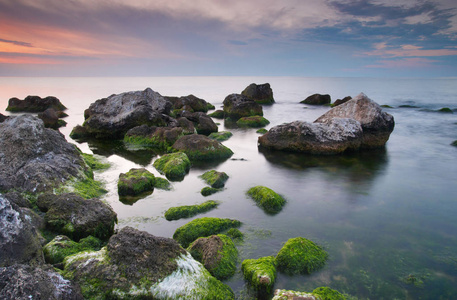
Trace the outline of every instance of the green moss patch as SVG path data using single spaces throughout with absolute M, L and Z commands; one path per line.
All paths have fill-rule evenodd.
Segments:
M 276 268 L 275 257 L 271 256 L 255 259 L 247 259 L 242 262 L 242 271 L 246 280 L 256 289 L 267 294 L 271 293 L 276 277 Z
M 209 138 L 220 142 L 228 140 L 233 134 L 229 131 L 222 131 L 220 132 L 214 132 L 212 133 L 208 136 Z
M 178 181 L 182 180 L 189 170 L 191 166 L 190 160 L 187 155 L 183 152 L 178 152 L 176 153 L 166 154 L 161 157 L 154 162 L 153 165 L 160 173 L 165 175 L 169 180 L 174 181 Z
M 177 140 L 173 147 L 177 151 L 181 151 L 186 153 L 188 157 L 191 161 L 225 160 L 234 154 L 228 147 L 222 145 L 219 141 L 213 140 L 206 136 L 197 134 L 190 135 L 184 136 Z
M 217 110 L 212 113 L 211 113 L 207 115 L 213 118 L 219 119 L 223 119 L 224 117 L 224 111 L 222 110 Z
M 98 198 L 107 193 L 108 191 L 104 188 L 104 184 L 91 178 L 87 177 L 86 179 L 82 180 L 75 178 L 68 180 L 66 184 L 54 190 L 55 194 L 74 193 L 78 194 L 85 199 Z
M 165 217 L 168 221 L 181 219 L 182 218 L 188 218 L 196 215 L 200 213 L 206 212 L 217 207 L 219 204 L 218 202 L 211 200 L 210 200 L 198 205 L 184 206 L 172 207 L 168 209 L 165 213 Z
M 153 191 L 154 187 L 155 180 L 155 176 L 147 170 L 143 168 L 138 169 L 131 169 L 129 172 L 120 174 L 117 186 L 118 188 L 118 194 L 121 196 L 136 196 L 146 192 Z
M 282 208 L 285 204 L 286 201 L 278 194 L 272 190 L 266 187 L 262 186 L 258 186 L 251 188 L 247 191 L 247 195 L 251 197 L 257 204 L 260 207 L 266 212 L 271 214 L 278 213 Z
M 180 243 L 183 247 L 187 248 L 189 245 L 191 243 L 200 237 L 206 237 L 215 234 L 221 233 L 221 232 L 230 228 L 236 228 L 241 226 L 241 222 L 237 220 L 205 217 L 203 218 L 196 219 L 178 228 L 174 233 L 173 238 Z
M 228 236 L 233 240 L 240 239 L 240 240 L 243 239 L 244 235 L 243 234 L 239 229 L 235 228 L 232 228 L 228 230 L 226 234 Z
M 438 112 L 445 113 L 453 113 L 453 111 L 449 108 L 445 107 L 440 109 L 439 108 Z
M 100 158 L 95 157 L 94 155 L 83 153 L 81 153 L 82 156 L 86 164 L 93 170 L 102 170 L 107 169 L 111 166 L 110 165 L 109 163 L 103 163 Z
M 169 181 L 167 179 L 159 177 L 155 177 L 154 182 L 154 187 L 158 189 L 167 190 L 171 190 L 171 185 Z
M 319 296 L 321 300 L 346 300 L 346 297 L 342 294 L 339 292 L 328 287 L 320 287 L 313 290 L 313 294 L 317 295 Z
M 239 119 L 236 123 L 239 127 L 245 127 L 256 128 L 263 127 L 269 124 L 270 122 L 265 118 L 261 116 L 252 116 L 248 117 L 244 117 Z
M 276 261 L 278 268 L 288 274 L 308 274 L 321 268 L 324 266 L 328 256 L 327 252 L 313 242 L 303 237 L 296 237 L 288 240 L 276 256 Z
M 451 145 L 457 147 L 457 140 L 455 140 L 455 141 L 451 143 Z
M 224 187 L 226 181 L 228 180 L 229 176 L 224 172 L 219 172 L 215 170 L 211 170 L 206 172 L 200 176 L 207 184 L 214 188 L 220 188 Z
M 60 235 L 57 236 L 43 247 L 43 252 L 47 263 L 54 264 L 60 263 L 64 261 L 65 257 L 84 251 L 97 251 L 102 247 L 102 242 L 98 239 L 92 236 L 87 237 L 82 239 L 78 242 L 73 241 L 65 236 Z
M 223 190 L 223 189 L 216 188 L 210 187 L 204 187 L 203 189 L 202 187 L 201 194 L 206 197 L 207 196 L 209 196 Z
M 263 128 L 259 129 L 256 131 L 256 133 L 263 134 L 267 133 L 269 131 L 267 129 Z

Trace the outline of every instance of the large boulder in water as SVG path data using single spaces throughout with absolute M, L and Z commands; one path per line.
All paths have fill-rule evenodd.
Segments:
M 265 134 L 258 138 L 259 145 L 265 148 L 279 150 L 297 152 L 301 152 L 313 154 L 335 154 L 343 152 L 347 150 L 359 149 L 362 139 L 362 129 L 358 121 L 351 119 L 343 119 L 335 118 L 323 123 L 312 123 L 297 121 L 273 127 Z
M 111 237 L 106 247 L 96 252 L 85 252 L 67 257 L 65 261 L 65 272 L 73 279 L 83 287 L 85 298 L 121 298 L 128 299 L 132 298 L 151 299 L 234 299 L 233 293 L 230 288 L 210 275 L 208 271 L 200 263 L 196 261 L 174 240 L 167 238 L 157 237 L 145 232 L 134 229 L 130 227 L 125 227 L 117 234 Z
M 367 97 L 364 93 L 360 93 L 358 96 L 346 102 L 331 109 L 316 120 L 315 123 L 327 123 L 329 120 L 337 118 L 350 118 L 356 120 L 360 123 L 363 130 L 363 135 L 361 147 L 364 148 L 375 148 L 384 146 L 393 130 L 395 125 L 393 116 L 385 112 L 383 112 L 381 107 L 375 102 Z
M 43 112 L 51 107 L 57 111 L 62 111 L 67 108 L 62 104 L 58 98 L 51 96 L 46 97 L 42 98 L 38 96 L 27 96 L 23 101 L 17 98 L 13 98 L 9 99 L 8 106 L 6 109 L 7 111 L 18 112 Z
M 165 96 L 164 98 L 172 103 L 173 107 L 173 109 L 179 109 L 186 110 L 192 112 L 202 112 L 206 113 L 209 109 L 213 108 L 213 105 L 212 105 L 203 99 L 197 97 L 193 95 L 187 95 L 189 96 L 175 97 L 169 96 Z
M 217 141 L 213 140 L 206 136 L 197 134 L 193 134 L 191 135 L 187 135 L 180 138 L 174 143 L 173 148 L 179 151 L 186 153 L 190 160 L 222 160 L 227 159 L 233 155 L 233 152 L 228 148 Z
M 331 103 L 331 99 L 330 95 L 326 94 L 322 95 L 323 94 L 314 94 L 309 96 L 304 100 L 300 102 L 300 103 L 312 105 L 322 105 L 329 104 Z
M 230 94 L 224 99 L 223 104 L 223 109 L 225 118 L 230 118 L 236 121 L 237 120 L 243 117 L 255 116 L 256 115 L 263 116 L 263 111 L 262 106 L 257 103 L 253 100 L 243 95 L 237 94 Z
M 85 135 L 85 137 L 106 138 L 122 138 L 127 131 L 131 128 L 145 124 L 151 126 L 166 126 L 174 120 L 169 117 L 170 110 L 173 105 L 158 93 L 149 88 L 141 91 L 128 92 L 114 95 L 95 101 L 85 112 L 85 121 L 83 127 L 86 133 L 80 135 Z
M 90 171 L 74 145 L 67 142 L 62 134 L 54 130 L 45 128 L 43 122 L 39 119 L 30 115 L 19 115 L 21 116 L 11 117 L 0 124 L 0 190 L 7 190 L 14 189 L 27 192 L 40 192 L 49 191 L 60 185 L 67 180 L 74 177 L 85 179 L 84 172 Z
M 273 92 L 271 88 L 269 83 L 262 84 L 258 85 L 254 83 L 252 83 L 241 92 L 241 95 L 243 95 L 255 101 L 256 103 L 261 104 L 271 104 L 275 102 L 273 96 Z

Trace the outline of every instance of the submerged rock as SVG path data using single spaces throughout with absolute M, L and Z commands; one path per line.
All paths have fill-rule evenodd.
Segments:
M 271 104 L 275 102 L 273 96 L 273 92 L 271 88 L 269 83 L 262 84 L 258 85 L 254 83 L 252 83 L 241 92 L 241 95 L 245 96 L 259 104 Z
M 203 189 L 202 187 L 201 194 L 206 197 L 207 196 L 209 196 L 223 190 L 222 188 L 205 187 Z
M 247 259 L 242 262 L 242 266 L 241 268 L 245 278 L 249 283 L 253 287 L 260 292 L 268 295 L 271 292 L 275 282 L 276 276 L 276 268 L 275 257 L 271 256 L 266 257 L 262 257 L 258 259 Z
M 229 118 L 235 121 L 243 117 L 256 116 L 263 116 L 263 111 L 262 106 L 257 103 L 253 100 L 245 96 L 238 94 L 230 94 L 224 99 L 223 104 L 224 117 Z
M 174 207 L 169 208 L 165 213 L 165 217 L 167 221 L 177 220 L 183 218 L 189 218 L 194 216 L 200 213 L 202 213 L 206 212 L 215 208 L 220 204 L 212 199 L 201 204 L 195 205 L 182 206 Z
M 233 152 L 228 148 L 217 141 L 209 138 L 207 136 L 201 135 L 192 134 L 192 135 L 183 136 L 177 140 L 173 146 L 173 148 L 179 151 L 186 153 L 190 160 L 223 160 L 228 158 L 232 156 Z
M 13 98 L 9 99 L 8 106 L 5 111 L 20 112 L 43 112 L 48 109 L 52 108 L 57 111 L 61 111 L 66 110 L 66 107 L 61 103 L 59 99 L 53 96 L 49 96 L 44 98 L 37 96 L 27 96 L 23 101 L 17 98 Z
M 39 118 L 43 121 L 46 128 L 58 129 L 59 128 L 66 125 L 65 121 L 59 119 L 59 116 L 57 112 L 54 108 L 49 108 L 43 112 L 38 114 L 38 118 Z
M 161 157 L 155 161 L 154 161 L 153 165 L 160 173 L 165 175 L 169 180 L 174 181 L 181 181 L 189 171 L 191 166 L 190 160 L 186 154 L 187 153 L 181 152 L 166 154 Z
M 300 103 L 312 105 L 320 105 L 329 104 L 331 103 L 331 99 L 330 95 L 326 94 L 325 95 L 319 94 L 314 94 L 310 96 L 309 96 L 304 100 L 300 102 Z
M 262 186 L 258 186 L 251 188 L 247 191 L 247 195 L 249 195 L 257 204 L 260 207 L 266 212 L 272 214 L 279 213 L 277 212 L 281 211 L 286 202 L 283 197 L 278 194 L 272 190 L 266 187 Z

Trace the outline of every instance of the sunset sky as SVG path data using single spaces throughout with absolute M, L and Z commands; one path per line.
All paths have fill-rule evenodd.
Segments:
M 296 76 L 444 77 L 457 76 L 457 0 L 364 0 L 360 1 L 336 0 L 131 0 L 0 0 L 0 76 L 120 76 L 263 75 Z

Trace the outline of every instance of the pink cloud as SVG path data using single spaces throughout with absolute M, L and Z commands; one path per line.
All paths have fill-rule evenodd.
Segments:
M 396 69 L 401 68 L 401 69 L 408 68 L 408 69 L 413 68 L 429 68 L 434 66 L 434 63 L 438 62 L 437 60 L 433 60 L 424 58 L 407 57 L 409 58 L 404 58 L 392 60 L 381 60 L 376 63 L 378 64 L 368 65 L 364 67 L 371 68 Z

